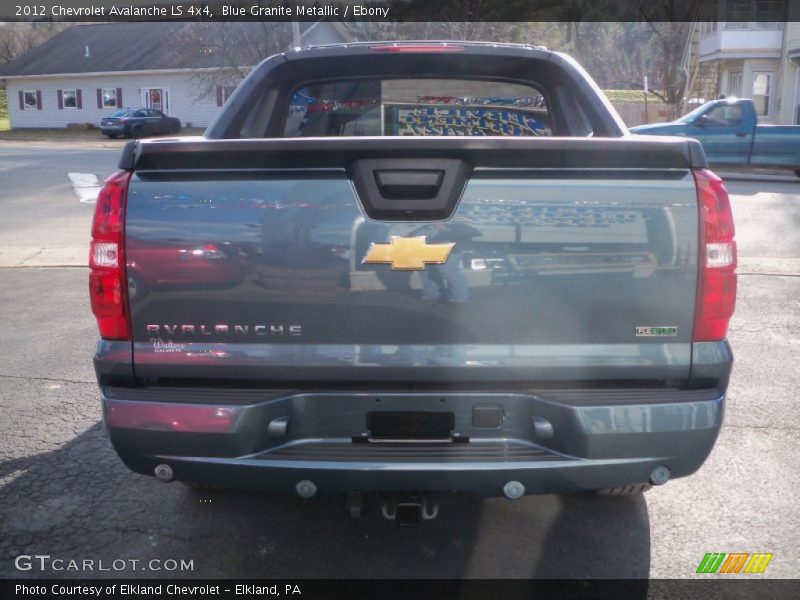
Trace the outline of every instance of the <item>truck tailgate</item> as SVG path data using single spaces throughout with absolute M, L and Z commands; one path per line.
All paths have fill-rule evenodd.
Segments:
M 406 381 L 443 383 L 629 380 L 681 380 L 689 377 L 697 273 L 698 217 L 690 148 L 684 140 L 500 139 L 337 139 L 141 142 L 127 158 L 135 168 L 128 195 L 125 236 L 136 376 L 147 378 L 248 379 L 264 382 Z M 437 185 L 451 187 L 452 205 L 433 213 L 423 207 L 436 193 Z

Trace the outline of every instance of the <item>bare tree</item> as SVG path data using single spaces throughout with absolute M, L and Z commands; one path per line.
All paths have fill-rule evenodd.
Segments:
M 660 50 L 653 65 L 658 77 L 658 84 L 663 92 L 663 99 L 671 105 L 676 117 L 679 111 L 679 107 L 687 90 L 688 81 L 682 69 L 684 54 L 692 34 L 692 25 L 715 0 L 700 0 L 693 2 L 686 0 L 636 0 L 641 15 L 657 39 Z
M 214 95 L 217 86 L 235 86 L 247 75 L 252 68 L 264 59 L 289 47 L 292 40 L 291 24 L 275 22 L 222 22 L 214 23 L 190 22 L 180 30 L 169 47 L 176 65 L 194 68 L 206 67 L 196 71 L 193 76 L 203 95 Z
M 0 65 L 9 63 L 31 50 L 72 25 L 72 23 L 34 22 L 11 22 L 0 25 Z

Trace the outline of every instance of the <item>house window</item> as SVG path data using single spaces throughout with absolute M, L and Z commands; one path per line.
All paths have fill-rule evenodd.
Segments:
M 77 108 L 77 94 L 75 89 L 70 90 L 62 90 L 62 100 L 64 108 Z
M 36 91 L 28 90 L 23 91 L 24 107 L 26 109 L 33 109 L 37 108 L 37 95 Z
M 771 72 L 754 72 L 753 77 L 753 86 L 752 99 L 755 105 L 757 115 L 762 116 L 769 116 L 772 74 Z
M 779 29 L 782 11 L 782 0 L 726 0 L 724 16 L 726 30 L 750 30 L 754 29 L 767 30 Z
M 728 89 L 728 95 L 734 97 L 740 97 L 742 93 L 742 86 L 743 74 L 740 70 L 736 72 L 732 72 L 729 74 Z
M 117 92 L 116 88 L 111 88 L 109 89 L 102 89 L 102 108 L 117 108 Z
M 755 25 L 756 29 L 778 29 L 781 18 L 781 0 L 756 0 L 755 5 Z
M 711 35 L 717 31 L 717 22 L 713 21 L 706 21 L 702 23 L 701 31 L 703 35 Z
M 753 7 L 752 0 L 727 0 L 725 4 L 725 12 L 724 16 L 725 24 L 725 29 L 749 29 L 752 18 Z
M 233 93 L 237 86 L 228 86 L 216 85 L 216 96 L 217 106 L 222 106 Z
M 161 89 L 151 89 L 149 92 L 148 106 L 160 110 L 162 109 L 163 99 L 163 93 Z

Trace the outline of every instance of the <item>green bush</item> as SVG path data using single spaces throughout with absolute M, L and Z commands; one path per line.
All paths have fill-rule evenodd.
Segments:
M 8 116 L 7 93 L 5 90 L 0 90 L 0 130 L 6 130 L 10 128 L 10 125 Z

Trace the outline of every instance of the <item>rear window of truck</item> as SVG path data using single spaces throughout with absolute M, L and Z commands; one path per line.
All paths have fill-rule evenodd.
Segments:
M 545 96 L 536 87 L 515 83 L 477 80 L 405 78 L 401 79 L 363 79 L 344 81 L 329 81 L 304 85 L 294 90 L 285 120 L 282 137 L 390 136 L 499 136 L 532 137 L 553 135 L 550 117 Z

